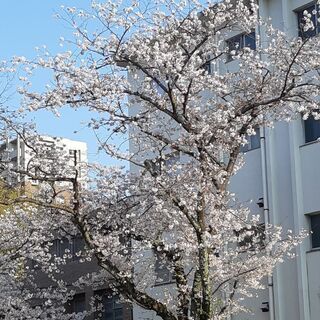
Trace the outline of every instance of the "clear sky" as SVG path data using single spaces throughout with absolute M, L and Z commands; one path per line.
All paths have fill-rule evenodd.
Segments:
M 52 54 L 63 50 L 59 45 L 59 40 L 60 36 L 67 38 L 71 38 L 71 31 L 67 25 L 60 20 L 54 17 L 55 13 L 59 13 L 61 5 L 85 8 L 90 5 L 90 0 L 1 0 L 0 21 L 0 60 L 8 60 L 13 56 L 24 56 L 31 59 L 37 55 L 35 48 L 45 44 Z M 86 128 L 83 123 L 88 120 L 89 114 L 84 111 L 73 111 L 66 108 L 61 113 L 61 117 L 57 118 L 49 112 L 43 111 L 35 113 L 29 116 L 35 120 L 39 133 L 65 137 L 71 139 L 84 141 L 88 143 L 89 159 L 92 162 L 101 162 L 113 164 L 112 160 L 100 154 L 97 154 L 97 143 L 92 131 Z M 33 81 L 35 91 L 39 85 L 49 81 L 47 75 L 43 74 Z M 19 99 L 16 95 L 9 103 L 19 105 Z M 73 132 L 77 130 L 77 135 Z

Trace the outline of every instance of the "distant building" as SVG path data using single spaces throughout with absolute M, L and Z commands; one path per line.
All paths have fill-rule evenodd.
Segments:
M 60 153 L 69 158 L 68 165 L 72 167 L 76 164 L 78 169 L 78 174 L 79 180 L 84 182 L 86 177 L 86 171 L 85 167 L 87 163 L 87 145 L 83 142 L 62 138 L 46 136 L 40 136 L 35 140 L 34 138 L 29 141 L 26 141 L 19 137 L 8 140 L 0 145 L 0 153 L 1 163 L 5 164 L 9 163 L 9 168 L 15 169 L 19 171 L 28 171 L 36 173 L 34 170 L 36 170 L 34 160 L 37 159 L 45 158 L 45 160 L 57 161 L 59 157 Z M 18 173 L 12 181 L 8 181 L 14 184 L 16 183 L 26 185 L 38 185 L 38 181 L 29 177 L 22 173 Z M 8 179 L 10 175 L 8 173 L 6 169 L 2 173 L 3 179 Z
M 40 185 L 39 181 L 23 173 L 25 171 L 41 175 L 41 159 L 50 164 L 49 170 L 56 170 L 59 175 L 62 169 L 72 168 L 76 167 L 79 180 L 85 187 L 87 175 L 87 144 L 83 142 L 62 138 L 46 136 L 39 136 L 35 140 L 25 141 L 20 138 L 9 139 L 0 145 L 0 163 L 3 163 L 5 168 L 9 164 L 9 169 L 17 170 L 18 174 L 13 174 L 5 169 L 0 174 L 5 181 L 9 184 L 20 189 L 22 193 L 28 194 L 31 196 L 37 192 Z M 93 298 L 96 297 L 96 304 L 101 303 L 103 307 L 102 311 L 93 313 L 85 318 L 89 320 L 101 319 L 108 320 L 132 320 L 132 310 L 130 305 L 120 303 L 118 297 L 113 295 L 107 284 L 112 280 L 104 279 L 94 287 L 86 287 L 83 291 L 72 287 L 72 283 L 76 281 L 81 277 L 91 273 L 99 271 L 99 266 L 95 260 L 88 262 L 80 262 L 79 252 L 84 249 L 84 242 L 81 236 L 76 236 L 71 239 L 63 238 L 55 239 L 50 249 L 50 253 L 56 257 L 61 258 L 68 254 L 67 263 L 61 266 L 61 279 L 66 282 L 68 286 L 76 291 L 76 293 L 71 301 L 67 304 L 66 308 L 69 313 L 86 311 L 91 309 Z M 70 199 L 70 186 L 63 182 L 58 182 L 59 196 L 55 199 L 60 203 L 67 203 Z M 48 287 L 55 284 L 40 270 L 36 272 L 36 282 L 39 287 Z M 34 261 L 30 262 L 32 269 L 37 270 L 38 266 Z M 34 304 L 41 306 L 41 301 Z M 39 168 L 37 167 L 39 158 L 40 164 Z M 51 171 L 49 175 L 55 173 Z M 67 161 L 65 165 L 62 162 Z

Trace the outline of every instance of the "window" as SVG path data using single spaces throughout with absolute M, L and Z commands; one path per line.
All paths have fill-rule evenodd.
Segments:
M 211 63 L 210 61 L 206 62 L 205 62 L 204 66 L 204 70 L 209 74 L 213 73 L 212 72 Z
M 156 279 L 155 283 L 156 285 L 169 283 L 173 282 L 175 277 L 174 276 L 168 265 L 167 261 L 162 258 L 160 254 L 161 253 L 155 252 L 156 259 L 155 264 L 155 271 Z
M 320 214 L 316 214 L 318 215 L 312 215 L 310 216 L 311 226 L 311 231 L 312 233 L 311 238 L 312 248 L 319 248 L 320 246 Z
M 265 226 L 264 224 L 260 224 L 258 225 L 254 225 L 247 227 L 245 227 L 237 231 L 234 231 L 238 239 L 238 246 L 241 248 L 250 249 L 248 250 L 260 249 L 264 248 L 265 244 Z
M 79 150 L 69 149 L 69 165 L 74 166 L 79 165 L 82 159 L 81 158 L 81 150 Z M 77 169 L 78 174 L 78 178 L 81 178 L 82 176 L 82 171 L 80 167 L 77 167 L 78 171 Z
M 119 298 L 116 296 L 109 297 L 105 295 L 103 301 L 104 315 L 103 319 L 106 320 L 122 320 L 123 316 L 123 308 L 121 303 L 119 303 Z
M 208 55 L 207 54 L 206 59 L 203 65 L 202 66 L 205 71 L 209 74 L 212 74 L 212 70 L 213 72 L 212 68 L 211 59 L 210 55 Z
M 249 142 L 243 146 L 241 146 L 241 152 L 245 153 L 246 152 L 259 148 L 260 148 L 260 130 L 261 129 L 257 128 L 255 130 L 255 135 L 246 136 L 246 140 Z
M 53 245 L 51 250 L 53 255 L 61 258 L 66 254 L 68 254 L 70 244 L 68 239 L 64 238 L 65 239 L 56 239 L 53 241 Z
M 76 150 L 70 149 L 69 151 L 69 155 L 70 159 L 74 161 L 76 159 L 77 162 L 80 162 L 81 160 L 81 150 Z
M 99 302 L 102 304 L 102 312 L 98 314 L 96 314 L 95 319 L 104 320 L 122 320 L 123 318 L 123 304 L 119 302 L 119 296 L 115 295 L 111 295 L 113 294 L 104 290 L 102 290 L 97 292 Z
M 148 159 L 144 161 L 144 166 L 145 164 L 146 169 L 148 169 L 151 174 L 155 176 L 158 176 L 164 173 L 172 173 L 173 166 L 178 163 L 179 163 L 180 159 L 180 155 L 179 152 L 174 152 L 163 155 L 160 156 L 154 159 Z
M 76 260 L 79 259 L 80 253 L 84 251 L 85 247 L 85 244 L 83 239 L 79 236 L 75 236 L 70 240 L 66 238 L 60 239 L 56 239 L 53 241 L 53 245 L 51 251 L 54 256 L 62 258 L 64 257 L 64 255 L 70 254 L 72 258 L 72 260 Z
M 304 127 L 305 139 L 305 143 L 311 142 L 317 140 L 319 137 L 320 139 L 320 120 L 315 120 L 313 116 L 311 115 L 310 115 L 307 120 L 304 121 Z
M 73 299 L 70 304 L 70 311 L 75 313 L 84 312 L 85 310 L 85 294 L 83 293 L 79 294 L 76 294 L 73 298 Z
M 314 36 L 318 34 L 320 30 L 320 24 L 318 20 L 319 16 L 319 5 L 313 3 L 304 8 L 303 6 L 303 8 L 296 11 L 297 15 L 298 23 L 299 36 L 303 39 L 306 39 Z M 314 27 L 309 27 L 307 31 L 303 29 L 308 26 L 308 19 L 305 17 L 308 17 L 312 23 Z
M 72 259 L 75 260 L 79 259 L 81 252 L 83 252 L 85 248 L 85 243 L 82 237 L 78 236 L 77 236 L 73 238 L 72 239 L 70 243 L 69 242 L 70 246 L 70 252 L 72 256 Z
M 235 53 L 239 53 L 243 48 L 250 48 L 251 50 L 255 50 L 256 48 L 255 32 L 254 31 L 248 34 L 241 34 L 226 40 L 226 42 L 228 50 L 227 62 L 232 61 L 233 59 L 231 52 L 234 51 Z

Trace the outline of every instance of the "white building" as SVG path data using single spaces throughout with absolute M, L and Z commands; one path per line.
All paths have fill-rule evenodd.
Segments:
M 269 279 L 269 290 L 260 293 L 259 298 L 251 300 L 248 304 L 252 309 L 254 315 L 240 315 L 233 319 L 320 320 L 320 278 L 319 274 L 320 258 L 320 169 L 318 164 L 320 157 L 320 145 L 318 139 L 320 135 L 320 122 L 310 118 L 306 121 L 300 119 L 290 123 L 277 123 L 274 129 L 262 130 L 261 143 L 256 139 L 245 155 L 246 164 L 233 179 L 231 188 L 242 201 L 256 200 L 263 199 L 265 210 L 272 224 L 282 225 L 284 229 L 292 229 L 297 234 L 302 228 L 314 232 L 297 250 L 298 257 L 294 260 L 286 261 L 277 267 L 273 276 L 273 280 Z M 316 36 L 320 30 L 320 24 L 317 20 L 315 30 L 310 31 L 303 35 L 299 29 L 299 25 L 304 10 L 312 11 L 316 8 L 315 1 L 301 0 L 259 0 L 260 15 L 265 18 L 270 17 L 275 27 L 286 32 L 290 36 L 295 36 L 299 34 L 305 37 Z M 268 302 L 269 312 L 262 312 L 263 302 Z M 225 70 L 232 67 L 232 61 L 220 67 Z M 255 212 L 259 208 L 254 202 Z M 262 42 L 265 35 L 261 34 Z
M 9 162 L 9 168 L 15 169 L 22 172 L 27 171 L 34 172 L 35 162 L 37 160 L 43 158 L 57 164 L 61 161 L 67 160 L 64 166 L 74 167 L 75 164 L 77 166 L 79 179 L 84 181 L 86 176 L 87 152 L 87 146 L 85 142 L 76 141 L 64 138 L 45 136 L 34 137 L 28 140 L 25 140 L 19 137 L 13 139 L 9 139 L 0 145 L 1 162 L 6 166 Z M 18 173 L 14 178 L 10 177 L 6 168 L 1 174 L 4 179 L 9 179 L 13 180 L 8 183 L 19 183 L 25 184 L 38 185 L 38 181 L 26 176 L 22 173 Z
M 290 229 L 297 233 L 303 229 L 314 232 L 297 249 L 298 258 L 291 260 L 287 260 L 276 268 L 272 278 L 268 279 L 268 288 L 259 292 L 259 296 L 246 301 L 246 305 L 252 310 L 252 314 L 242 314 L 231 318 L 235 320 L 320 320 L 320 165 L 320 122 L 310 118 L 306 122 L 301 119 L 288 123 L 277 123 L 273 129 L 260 129 L 260 134 L 252 137 L 245 151 L 245 165 L 233 179 L 230 188 L 237 196 L 241 202 L 248 203 L 253 200 L 249 207 L 254 211 L 267 216 L 271 224 L 282 225 L 284 230 Z M 259 15 L 264 18 L 271 18 L 273 26 L 284 31 L 290 36 L 312 37 L 320 33 L 320 22 L 314 18 L 316 28 L 303 34 L 299 27 L 304 11 L 312 12 L 316 7 L 316 1 L 304 0 L 259 0 Z M 255 35 L 259 33 L 263 43 L 265 37 L 258 28 L 254 32 L 247 34 L 232 34 L 226 40 L 226 44 L 230 46 L 235 42 L 242 46 L 255 46 Z M 148 313 L 138 307 L 134 308 L 134 319 L 151 319 L 155 317 L 152 313 Z M 237 64 L 231 60 L 219 65 L 219 72 L 233 71 Z M 316 13 L 320 19 L 320 12 Z

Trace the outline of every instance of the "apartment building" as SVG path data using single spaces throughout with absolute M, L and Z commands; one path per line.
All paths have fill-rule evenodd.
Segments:
M 23 173 L 23 171 L 27 171 L 34 172 L 35 168 L 35 160 L 43 158 L 48 161 L 57 162 L 61 156 L 62 158 L 67 160 L 65 167 L 69 166 L 72 167 L 77 166 L 79 181 L 85 184 L 86 176 L 87 152 L 87 145 L 83 142 L 62 138 L 46 136 L 34 137 L 26 141 L 18 136 L 15 138 L 9 139 L 0 145 L 0 150 L 1 162 L 6 164 L 8 168 L 18 171 L 16 175 L 10 175 L 8 171 L 4 170 L 2 173 L 2 177 L 9 183 L 14 185 L 17 184 L 27 187 L 37 186 L 39 182 Z
M 245 160 L 245 165 L 232 180 L 230 188 L 237 196 L 240 202 L 247 204 L 253 212 L 268 216 L 270 223 L 283 226 L 284 230 L 290 229 L 297 233 L 303 229 L 312 231 L 312 235 L 303 242 L 296 250 L 297 258 L 292 260 L 286 260 L 276 268 L 272 278 L 265 280 L 267 288 L 258 292 L 258 296 L 245 300 L 245 304 L 253 313 L 232 316 L 233 320 L 289 320 L 320 320 L 320 278 L 319 274 L 320 258 L 320 170 L 319 166 L 320 154 L 320 122 L 311 117 L 307 120 L 299 119 L 289 123 L 284 122 L 276 123 L 274 128 L 260 128 L 255 136 L 251 136 L 248 145 L 243 148 Z M 319 7 L 315 1 L 305 0 L 259 0 L 259 13 L 262 18 L 271 18 L 273 26 L 287 33 L 289 37 L 299 36 L 305 38 L 317 36 L 320 32 Z M 262 31 L 258 28 L 250 33 L 232 33 L 225 38 L 225 45 L 232 49 L 238 50 L 247 47 L 255 49 L 256 43 L 255 38 L 258 33 L 262 43 L 267 40 Z M 235 70 L 236 62 L 226 56 L 226 61 L 216 66 L 205 66 L 209 72 L 214 70 L 222 73 Z M 306 32 L 300 27 L 303 20 L 304 11 L 311 13 L 316 10 L 317 14 L 312 18 L 315 28 Z M 134 311 L 134 319 L 152 319 L 156 318 L 155 314 L 135 306 Z M 164 270 L 154 270 L 164 279 L 170 284 L 170 274 Z M 152 290 L 162 291 L 155 286 Z
M 320 157 L 320 122 L 310 118 L 305 121 L 299 119 L 290 123 L 277 123 L 273 129 L 266 128 L 256 132 L 260 137 L 260 141 L 253 135 L 247 147 L 245 158 L 246 164 L 233 179 L 230 190 L 235 191 L 241 201 L 247 203 L 251 199 L 256 200 L 250 205 L 253 212 L 260 212 L 263 216 L 263 209 L 268 211 L 269 220 L 273 224 L 282 225 L 284 229 L 290 229 L 297 233 L 303 229 L 313 232 L 312 236 L 305 240 L 297 250 L 298 258 L 286 261 L 277 267 L 269 284 L 269 288 L 260 293 L 258 299 L 250 299 L 247 303 L 254 315 L 241 315 L 233 318 L 240 319 L 317 320 L 320 316 L 320 279 L 319 275 L 320 255 L 320 203 L 318 194 L 320 190 L 320 170 L 318 164 Z M 299 36 L 304 38 L 316 36 L 320 30 L 316 15 L 312 17 L 316 28 L 305 33 L 301 27 L 304 11 L 312 12 L 319 9 L 316 1 L 300 0 L 259 0 L 260 15 L 265 18 L 271 18 L 274 26 L 292 36 Z M 253 46 L 252 38 L 260 31 L 256 30 L 251 35 L 236 35 L 227 41 L 242 40 L 242 46 Z M 221 72 L 232 70 L 234 62 L 230 61 L 221 66 Z M 260 201 L 264 202 L 263 207 L 259 208 Z M 264 42 L 264 36 L 261 31 L 260 37 Z
M 87 144 L 83 142 L 62 138 L 46 136 L 40 136 L 33 140 L 24 140 L 19 137 L 9 139 L 0 146 L 0 158 L 2 163 L 9 164 L 9 169 L 17 170 L 18 174 L 12 174 L 5 170 L 1 172 L 1 177 L 12 186 L 31 196 L 37 192 L 39 188 L 40 182 L 24 173 L 26 170 L 36 174 L 36 166 L 39 165 L 38 157 L 54 165 L 48 169 L 57 169 L 57 174 L 60 174 L 65 169 L 76 167 L 79 180 L 83 187 L 86 187 L 87 173 Z M 86 317 L 87 320 L 99 319 L 114 320 L 132 320 L 132 314 L 131 305 L 120 303 L 118 297 L 113 295 L 108 286 L 109 280 L 99 281 L 95 287 L 86 287 L 83 289 L 75 288 L 71 285 L 81 277 L 99 271 L 99 266 L 95 260 L 83 262 L 79 253 L 84 250 L 84 240 L 80 237 L 75 236 L 71 238 L 58 238 L 53 241 L 51 246 L 50 253 L 57 258 L 65 259 L 66 254 L 68 256 L 66 264 L 61 264 L 59 276 L 72 289 L 76 291 L 72 301 L 70 301 L 66 307 L 68 313 L 90 311 L 93 305 L 102 304 L 102 310 Z M 36 271 L 36 282 L 39 287 L 48 287 L 56 284 L 40 271 L 39 267 L 34 261 L 30 261 L 30 267 Z M 58 182 L 56 187 L 60 194 L 55 199 L 59 204 L 67 203 L 71 200 L 70 195 L 70 186 L 63 182 Z M 49 170 L 47 174 L 52 174 Z

